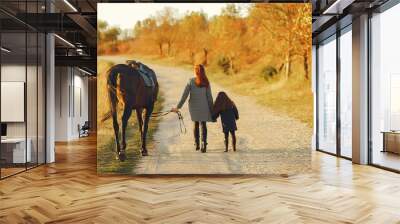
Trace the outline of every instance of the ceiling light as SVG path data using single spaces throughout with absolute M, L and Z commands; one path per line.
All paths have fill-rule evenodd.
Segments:
M 335 0 L 327 9 L 326 8 L 322 14 L 326 15 L 329 14 L 342 14 L 344 9 L 346 8 L 354 2 L 356 0 Z
M 86 74 L 92 76 L 90 75 L 94 75 L 93 74 L 85 70 L 78 67 L 78 70 Z
M 65 39 L 60 36 L 56 34 L 53 35 L 58 38 L 58 39 L 62 41 L 66 44 L 73 48 L 75 48 L 75 45 Z
M 0 47 L 1 51 L 3 51 L 7 53 L 10 53 L 12 51 L 4 47 L 1 47 L 1 49 Z
M 73 11 L 78 12 L 78 11 L 68 0 L 64 0 L 64 3 L 68 5 Z

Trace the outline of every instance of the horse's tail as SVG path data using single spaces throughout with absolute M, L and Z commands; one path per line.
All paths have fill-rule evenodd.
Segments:
M 104 114 L 101 120 L 101 122 L 104 122 L 109 119 L 115 115 L 116 118 L 117 104 L 118 100 L 117 95 L 117 81 L 118 73 L 115 69 L 111 68 L 107 73 L 108 73 L 107 78 L 107 89 L 109 97 L 110 107 L 109 111 Z

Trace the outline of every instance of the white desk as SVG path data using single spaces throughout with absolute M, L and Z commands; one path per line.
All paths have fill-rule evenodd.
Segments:
M 8 151 L 10 146 L 11 148 L 12 146 L 12 163 L 20 163 L 31 162 L 31 158 L 32 156 L 31 151 L 31 147 L 32 143 L 30 138 L 27 138 L 27 142 L 26 153 L 25 150 L 25 138 L 6 138 L 1 140 L 2 149 L 3 151 L 3 147 L 7 147 Z

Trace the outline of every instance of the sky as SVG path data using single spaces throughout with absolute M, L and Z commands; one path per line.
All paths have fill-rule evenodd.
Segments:
M 209 17 L 220 14 L 222 8 L 226 7 L 227 3 L 99 3 L 97 7 L 98 11 L 97 19 L 105 21 L 112 26 L 118 26 L 122 29 L 133 29 L 136 22 L 147 18 L 150 16 L 156 15 L 156 11 L 161 11 L 165 7 L 170 7 L 174 8 L 178 10 L 178 17 L 182 16 L 188 11 L 202 11 L 206 13 Z

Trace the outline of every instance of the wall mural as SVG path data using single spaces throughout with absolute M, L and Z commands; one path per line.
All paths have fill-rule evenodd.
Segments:
M 125 3 L 100 3 L 98 7 L 98 104 L 97 170 L 100 174 L 115 173 L 134 174 L 259 174 L 288 175 L 307 172 L 310 168 L 313 106 L 311 86 L 311 4 L 225 3 Z

